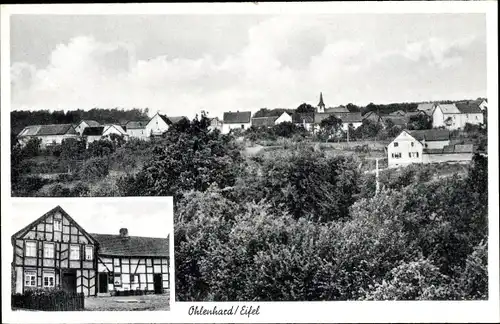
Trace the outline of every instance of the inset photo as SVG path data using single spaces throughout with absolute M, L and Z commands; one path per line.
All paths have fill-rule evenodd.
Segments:
M 11 275 L 12 286 L 11 303 L 13 311 L 33 310 L 44 311 L 163 311 L 170 310 L 171 268 L 170 240 L 173 227 L 173 201 L 171 197 L 129 197 L 121 198 L 12 198 L 9 232 L 12 232 L 12 253 L 5 255 L 12 258 Z

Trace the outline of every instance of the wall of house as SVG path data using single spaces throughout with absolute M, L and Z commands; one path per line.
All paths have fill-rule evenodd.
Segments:
M 69 134 L 67 135 L 56 135 L 38 136 L 34 136 L 41 139 L 41 144 L 39 145 L 43 148 L 49 145 L 61 144 L 64 139 L 69 138 L 79 138 L 79 135 L 73 134 Z
M 89 144 L 95 141 L 99 141 L 102 137 L 101 135 L 97 135 L 93 136 L 85 136 L 85 138 L 87 146 L 87 148 Z
M 424 141 L 424 147 L 430 149 L 441 149 L 450 144 L 450 140 L 444 140 L 442 141 Z
M 167 123 L 157 114 L 147 123 L 146 128 L 146 132 L 149 137 L 151 134 L 156 135 L 160 135 L 167 131 L 169 127 Z
M 83 132 L 86 127 L 88 127 L 88 124 L 85 122 L 81 122 L 81 123 L 76 126 L 78 127 L 75 127 L 76 132 L 80 134 L 81 136 Z
M 433 163 L 454 162 L 468 162 L 472 160 L 473 153 L 471 152 L 469 153 L 457 153 L 435 154 L 423 154 L 423 163 Z
M 247 129 L 251 127 L 251 123 L 235 123 L 227 124 L 229 123 L 224 123 L 222 128 L 222 132 L 223 134 L 227 134 L 233 129 L 239 129 L 243 130 Z
M 26 234 L 16 238 L 14 242 L 14 248 L 13 265 L 15 272 L 16 292 L 22 292 L 27 289 L 44 287 L 43 280 L 44 274 L 53 274 L 54 278 L 54 288 L 62 285 L 61 275 L 63 270 L 68 269 L 76 271 L 76 291 L 85 293 L 87 296 L 95 294 L 95 270 L 97 266 L 94 242 L 91 241 L 68 219 L 58 212 L 53 215 L 50 215 L 37 225 L 30 229 Z M 34 286 L 29 285 L 25 286 L 25 273 L 32 272 L 36 274 L 36 281 Z M 26 256 L 26 242 L 34 242 L 36 245 L 35 256 Z M 44 250 L 44 245 L 48 243 L 53 244 L 54 250 L 53 256 L 49 258 L 45 257 Z M 79 246 L 79 255 L 78 259 L 70 260 L 70 246 Z M 85 247 L 92 247 L 93 254 L 91 259 L 85 261 Z M 61 221 L 61 230 L 59 231 L 54 228 L 54 222 L 59 220 Z
M 154 283 L 153 274 L 162 274 L 162 287 L 166 289 L 170 289 L 169 259 L 165 257 L 129 257 L 107 256 L 103 255 L 98 257 L 98 262 L 97 269 L 99 273 L 107 273 L 108 277 L 108 292 L 140 289 L 145 291 L 154 292 Z M 133 282 L 131 282 L 131 275 L 135 276 Z M 120 280 L 114 280 L 118 278 Z
M 422 163 L 422 158 L 423 145 L 418 141 L 406 132 L 403 132 L 395 138 L 387 147 L 388 159 L 388 166 L 391 167 L 402 165 L 405 165 L 413 163 Z
M 275 123 L 276 125 L 284 122 L 292 122 L 292 118 L 289 114 L 285 113 L 284 113 L 277 119 L 276 119 Z
M 443 126 L 445 126 L 444 121 L 444 115 L 440 107 L 439 106 L 434 110 L 432 118 L 432 124 L 433 128 L 437 128 Z
M 146 128 L 139 128 L 135 129 L 127 129 L 127 133 L 131 138 L 135 138 L 143 140 L 145 140 L 149 139 L 149 134 Z

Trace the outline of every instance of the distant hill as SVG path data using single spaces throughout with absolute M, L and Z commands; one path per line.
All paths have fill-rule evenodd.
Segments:
M 151 118 L 148 116 L 149 108 L 141 109 L 136 109 L 126 110 L 117 108 L 107 109 L 94 108 L 87 111 L 81 110 L 67 111 L 69 112 L 59 111 L 50 111 L 46 110 L 32 111 L 11 111 L 11 131 L 16 134 L 20 132 L 25 127 L 29 125 L 65 124 L 70 123 L 75 124 L 84 119 L 94 120 L 102 124 L 107 123 L 114 123 L 123 124 L 129 121 L 147 121 Z

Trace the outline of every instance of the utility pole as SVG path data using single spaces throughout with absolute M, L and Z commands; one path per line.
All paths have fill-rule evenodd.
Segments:
M 378 194 L 380 189 L 379 178 L 379 162 L 378 164 L 379 158 L 376 158 L 376 188 L 375 195 L 377 195 Z

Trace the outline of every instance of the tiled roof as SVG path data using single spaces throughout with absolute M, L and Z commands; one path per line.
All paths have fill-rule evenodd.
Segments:
M 250 111 L 247 111 L 243 112 L 224 112 L 223 117 L 223 122 L 227 124 L 236 123 L 250 123 L 251 116 L 251 112 Z
M 130 121 L 126 123 L 125 127 L 128 129 L 141 129 L 145 128 L 148 123 L 147 121 Z
M 101 234 L 95 234 L 91 233 L 90 235 L 95 238 L 99 245 L 99 254 L 105 255 L 137 257 L 142 256 L 150 256 L 169 257 L 169 238 L 155 238 L 149 237 L 129 236 L 125 238 L 119 235 Z
M 396 110 L 398 111 L 395 111 L 389 114 L 389 115 L 394 116 L 405 116 L 406 114 L 407 113 L 401 110 Z
M 332 115 L 333 114 L 325 113 L 315 113 L 314 116 L 314 122 L 315 124 L 319 124 L 325 119 L 326 119 Z
M 40 136 L 61 135 L 72 134 L 76 135 L 78 134 L 75 130 L 72 124 L 54 124 L 50 125 L 34 125 L 26 127 L 20 132 L 19 136 Z
M 442 111 L 445 114 L 458 114 L 462 113 L 460 111 L 455 104 L 439 104 L 438 106 Z
M 90 127 L 95 127 L 100 126 L 100 123 L 94 120 L 83 120 L 80 122 L 84 122 Z
M 337 113 L 333 114 L 338 118 L 341 119 L 343 123 L 349 123 L 362 122 L 362 117 L 360 112 L 349 112 L 345 113 Z
M 422 111 L 429 116 L 432 116 L 434 109 L 436 105 L 433 103 L 420 103 L 417 108 L 418 111 Z
M 83 136 L 98 136 L 102 135 L 104 128 L 103 126 L 99 126 L 97 127 L 86 127 L 83 132 L 82 135 Z
M 344 106 L 340 106 L 336 107 L 332 107 L 325 109 L 325 112 L 328 113 L 349 113 L 349 110 Z
M 445 146 L 441 149 L 427 149 L 427 148 L 423 150 L 423 153 L 430 154 L 442 154 L 463 153 L 474 153 L 474 145 L 472 144 L 464 144 L 460 145 L 459 144 L 455 145 L 449 145 Z
M 478 113 L 482 113 L 482 111 L 480 107 L 479 108 L 479 103 L 475 102 L 470 102 L 466 103 L 456 103 L 456 106 L 461 113 L 469 114 Z
M 183 116 L 178 116 L 174 117 L 166 117 L 172 122 L 170 123 L 174 124 L 178 122 L 183 119 L 188 119 L 187 117 Z
M 407 131 L 410 135 L 419 141 L 440 141 L 449 140 L 450 138 L 450 131 L 445 129 L 430 129 L 426 130 L 417 130 Z
M 400 126 L 404 126 L 406 125 L 408 121 L 406 117 L 396 116 L 383 116 L 381 117 L 384 122 L 388 120 L 390 120 L 392 121 L 394 125 Z
M 307 123 L 313 123 L 314 121 L 314 113 L 295 113 L 293 114 L 292 115 L 292 120 L 294 123 L 298 123 L 303 124 L 304 122 Z
M 278 118 L 278 116 L 271 116 L 267 117 L 255 117 L 251 119 L 251 122 L 252 126 L 259 127 L 267 127 L 274 126 L 275 124 L 275 122 Z

